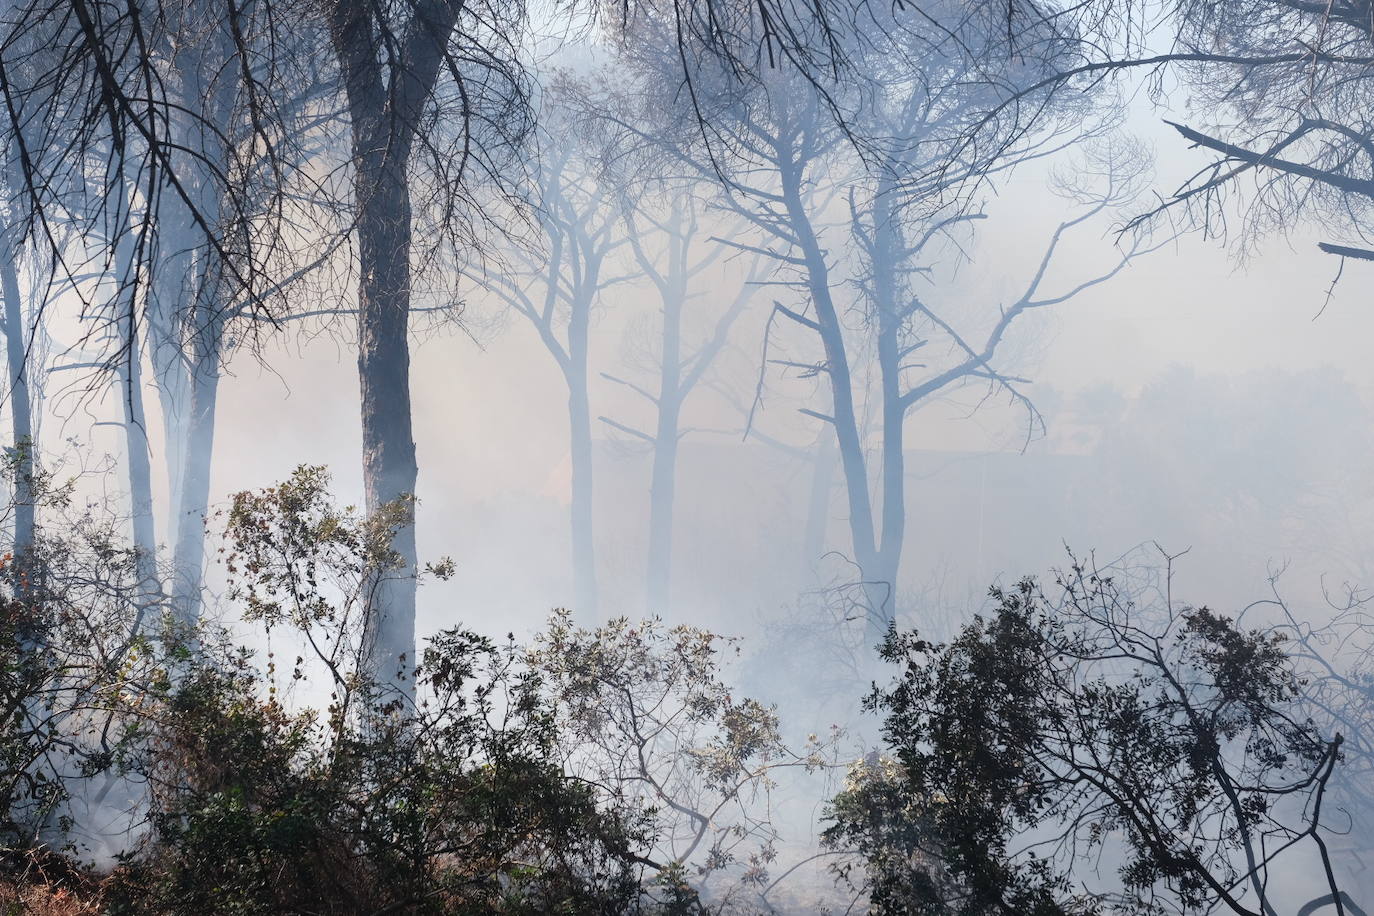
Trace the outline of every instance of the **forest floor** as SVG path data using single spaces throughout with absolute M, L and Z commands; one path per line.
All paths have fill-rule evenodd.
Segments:
M 22 868 L 0 877 L 0 916 L 93 916 L 102 912 L 100 880 L 92 875 L 73 869 L 69 862 L 55 857 L 29 857 Z

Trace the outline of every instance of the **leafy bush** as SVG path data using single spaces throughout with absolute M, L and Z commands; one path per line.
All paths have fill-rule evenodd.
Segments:
M 288 677 L 293 688 L 320 672 L 331 691 L 328 710 L 291 709 L 282 699 L 274 660 L 261 672 L 250 653 L 202 636 L 193 662 L 174 673 L 166 694 L 142 709 L 146 739 L 130 770 L 147 778 L 149 834 L 126 862 L 113 897 L 123 912 L 332 913 L 622 912 L 638 895 L 637 849 L 645 842 L 636 825 L 600 808 L 593 789 L 559 769 L 554 717 L 518 650 L 454 628 L 431 639 L 416 673 L 419 704 L 404 709 L 387 689 L 367 681 L 362 662 L 370 609 L 367 584 L 396 561 L 385 545 L 395 518 L 385 512 L 367 519 L 332 506 L 327 497 L 327 474 L 305 467 L 281 486 L 237 496 L 228 515 L 230 593 L 244 604 L 247 617 L 296 635 L 315 652 L 314 666 L 299 656 Z
M 1330 894 L 1340 893 L 1320 830 L 1321 799 L 1336 769 L 1342 738 L 1320 735 L 1299 704 L 1303 688 L 1278 634 L 1245 629 L 1209 609 L 1136 604 L 1109 579 L 1076 564 L 1050 598 L 1030 579 L 1007 591 L 993 590 L 994 612 L 967 624 L 948 645 L 929 643 L 914 633 L 890 633 L 883 655 L 902 669 L 890 688 L 873 692 L 868 705 L 884 715 L 884 733 L 894 759 L 856 772 L 849 787 L 832 803 L 829 845 L 858 851 L 876 912 L 1053 914 L 1199 912 L 1221 907 L 1237 913 L 1270 911 L 1287 863 L 1304 843 L 1323 865 Z M 1098 875 L 1100 863 L 1115 864 L 1115 883 Z
M 218 667 L 200 666 L 169 694 L 148 753 L 151 830 L 140 852 L 129 858 L 119 894 L 123 911 L 258 913 L 303 912 L 616 912 L 624 909 L 636 891 L 633 848 L 643 840 L 626 825 L 598 809 L 593 794 L 552 765 L 554 733 L 530 682 L 512 675 L 513 650 L 457 630 L 436 637 L 425 655 L 421 684 L 430 698 L 412 719 L 358 718 L 337 728 L 321 722 L 312 711 L 291 713 L 274 699 L 263 699 L 262 679 L 242 657 Z
M 658 619 L 635 622 L 620 617 L 595 630 L 575 627 L 568 612 L 557 612 L 527 655 L 532 671 L 543 680 L 562 735 L 563 768 L 600 789 L 608 807 L 645 822 L 654 839 L 649 855 L 660 875 L 653 886 L 670 909 L 685 907 L 698 889 L 713 891 L 715 906 L 727 906 L 733 893 L 760 890 L 768 884 L 778 836 L 770 795 L 780 773 L 789 769 L 811 771 L 831 765 L 839 735 L 811 739 L 801 751 L 791 750 L 782 738 L 776 709 L 755 699 L 738 696 L 722 675 L 722 663 L 735 648 L 732 642 L 700 628 L 683 625 L 667 627 Z
M 148 607 L 138 589 L 136 554 L 120 546 L 109 522 L 89 513 L 69 521 L 64 538 L 41 537 L 24 557 L 0 557 L 0 861 L 22 865 L 34 849 L 69 846 L 70 804 L 73 789 L 108 777 L 138 742 L 137 707 L 145 693 L 158 684 L 163 662 L 143 631 L 142 620 Z

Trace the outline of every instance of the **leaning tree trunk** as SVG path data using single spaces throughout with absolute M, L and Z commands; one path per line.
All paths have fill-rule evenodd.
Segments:
M 833 300 L 827 256 L 815 232 L 802 199 L 800 166 L 790 161 L 782 170 L 782 190 L 791 228 L 798 241 L 815 316 L 813 328 L 821 340 L 826 358 L 825 371 L 831 388 L 832 412 L 829 419 L 834 429 L 846 491 L 854 562 L 858 565 L 868 605 L 866 609 L 870 636 L 885 634 L 890 619 L 892 590 L 885 577 L 890 574 L 880 558 L 866 462 L 855 405 L 852 375 L 846 350 L 842 323 Z

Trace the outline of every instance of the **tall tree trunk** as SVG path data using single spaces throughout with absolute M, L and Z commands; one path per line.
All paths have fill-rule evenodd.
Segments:
M 193 282 L 188 285 L 189 301 L 167 320 L 166 331 L 174 336 L 168 347 L 177 364 L 167 369 L 172 384 L 158 386 L 160 391 L 176 392 L 178 415 L 163 422 L 175 426 L 178 436 L 167 435 L 177 446 L 179 463 L 172 480 L 171 500 L 174 512 L 172 604 L 180 621 L 193 625 L 200 617 L 204 561 L 205 519 L 208 507 L 214 443 L 217 398 L 229 305 L 225 293 L 224 267 L 214 252 L 203 249 L 194 260 Z M 204 220 L 219 231 L 222 211 L 221 198 L 212 181 L 198 181 L 198 207 Z M 222 122 L 231 117 L 232 105 L 224 89 L 216 90 L 217 112 Z M 222 144 L 207 152 L 216 154 L 221 167 L 227 157 Z
M 853 384 L 841 321 L 833 300 L 827 260 L 802 200 L 800 166 L 795 162 L 784 162 L 781 171 L 783 197 L 792 231 L 796 235 L 806 274 L 807 287 L 815 313 L 815 328 L 822 342 L 826 359 L 825 369 L 830 385 L 832 400 L 831 422 L 834 428 L 845 484 L 854 561 L 859 567 L 869 605 L 867 612 L 870 634 L 886 632 L 891 608 L 891 589 L 882 577 L 889 574 L 880 561 L 864 451 L 855 406 Z
M 142 347 L 138 334 L 137 297 L 139 282 L 135 253 L 138 241 L 131 214 L 135 194 L 134 183 L 125 179 L 126 210 L 115 244 L 115 290 L 111 319 L 117 331 L 120 350 L 116 360 L 116 381 L 121 404 L 127 464 L 133 548 L 136 552 L 136 575 L 142 596 L 156 595 L 162 589 L 157 574 L 157 548 L 151 468 L 151 449 L 148 437 L 141 369 Z
M 873 205 L 873 270 L 872 285 L 875 313 L 871 320 L 876 323 L 881 402 L 882 526 L 875 566 L 877 579 L 888 586 L 889 601 L 881 622 L 883 631 L 870 634 L 881 639 L 887 627 L 895 618 L 898 575 L 906 528 L 905 485 L 905 421 L 908 408 L 902 390 L 900 340 L 903 303 L 899 302 L 897 264 L 901 242 L 894 205 L 895 186 L 889 179 L 879 181 Z
M 674 213 L 674 232 L 669 239 L 669 263 L 663 287 L 663 308 L 662 349 L 651 484 L 647 574 L 647 608 L 651 613 L 666 614 L 670 610 L 676 468 L 680 436 L 679 430 L 682 401 L 682 315 L 686 297 L 686 236 L 680 216 Z
M 680 404 L 675 396 L 670 399 L 660 399 L 658 414 L 658 426 L 653 449 L 653 463 L 650 496 L 650 514 L 647 577 L 647 608 L 653 614 L 666 614 L 670 611 L 676 464 L 678 455 Z
M 14 209 L 18 206 L 19 170 L 13 145 L 7 144 L 4 153 L 3 167 L 6 219 L 0 226 L 0 293 L 3 297 L 12 439 L 9 448 L 15 481 L 13 497 L 15 524 L 13 554 L 20 561 L 33 549 L 36 533 L 36 509 L 32 484 L 36 444 L 32 419 L 32 401 L 27 363 L 29 344 L 19 280 L 20 247 Z
M 386 41 L 402 38 L 385 68 L 378 56 L 387 45 L 380 40 L 372 17 L 380 8 L 364 0 L 332 0 L 328 8 L 330 37 L 342 72 L 350 120 L 354 202 L 359 253 L 358 340 L 364 486 L 369 512 L 401 499 L 412 507 L 418 474 L 412 428 L 408 328 L 410 303 L 411 203 L 406 173 L 412 144 L 445 57 L 445 49 L 462 7 L 461 0 L 421 0 L 409 6 L 412 15 L 404 30 L 391 29 Z M 364 638 L 364 665 L 374 681 L 399 691 L 401 700 L 414 698 L 416 579 L 417 556 L 413 516 L 396 531 L 392 546 L 406 568 L 387 572 L 376 580 Z
M 191 368 L 189 414 L 186 421 L 184 464 L 180 476 L 181 487 L 177 493 L 177 521 L 173 562 L 174 570 L 173 601 L 179 619 L 192 624 L 199 618 L 204 563 L 205 517 L 207 513 L 214 446 L 215 415 L 221 363 L 222 313 L 215 309 L 203 334 L 193 342 L 195 358 Z
M 358 363 L 361 393 L 364 482 L 367 508 L 371 513 L 396 500 L 408 500 L 412 508 L 418 473 L 411 420 L 408 333 L 410 287 L 411 207 L 403 170 L 393 165 L 384 165 L 363 185 L 358 228 L 362 280 L 359 288 Z M 416 546 L 413 517 L 396 532 L 393 547 L 407 568 L 385 572 L 375 584 L 375 600 L 366 637 L 368 664 L 378 682 L 398 687 L 408 696 L 413 696 L 412 672 L 415 664 Z
M 18 253 L 13 236 L 13 223 L 0 226 L 0 291 L 4 300 L 4 319 L 8 372 L 9 400 L 12 425 L 12 443 L 10 447 L 15 483 L 13 498 L 15 525 L 13 553 L 20 561 L 33 549 L 35 535 L 35 511 L 32 481 L 35 443 L 32 419 L 32 405 L 27 373 L 28 339 L 18 276 Z
M 122 412 L 130 503 L 132 545 L 136 555 L 135 568 L 140 604 L 148 603 L 162 591 L 157 572 L 157 548 L 151 468 L 151 449 L 148 438 L 141 369 L 142 348 L 138 333 L 138 313 L 139 267 L 135 259 L 140 234 L 148 227 L 135 229 L 133 217 L 137 192 L 135 182 L 123 174 L 123 214 L 114 239 L 114 293 L 110 305 L 110 320 L 119 348 L 116 358 L 115 379 Z
M 180 495 L 183 489 L 182 476 L 186 460 L 185 454 L 188 440 L 191 390 L 188 374 L 179 346 L 175 346 L 159 332 L 158 322 L 162 319 L 149 320 L 149 347 L 153 386 L 158 396 L 158 408 L 162 421 L 162 460 L 168 483 L 168 509 L 165 519 L 167 535 L 175 542 L 179 536 L 180 518 Z
M 148 438 L 142 386 L 140 350 L 134 317 L 126 312 L 119 320 L 124 329 L 124 343 L 128 357 L 120 359 L 116 374 L 123 414 L 133 542 L 137 555 L 136 572 L 142 594 L 149 595 L 159 591 L 151 469 L 151 451 Z M 133 308 L 130 302 L 125 308 Z
M 207 244 L 191 262 L 194 270 L 180 309 L 173 309 L 171 295 L 160 307 L 163 333 L 170 338 L 163 347 L 154 346 L 155 360 L 161 352 L 169 363 L 166 384 L 159 383 L 159 393 L 178 413 L 164 422 L 169 427 L 168 442 L 176 451 L 167 458 L 178 463 L 171 475 L 174 518 L 172 603 L 181 621 L 192 624 L 200 617 L 205 534 L 214 446 L 216 407 L 226 329 L 232 306 L 220 257 Z M 234 131 L 244 117 L 235 110 L 235 80 L 226 76 L 239 52 L 227 29 L 218 29 L 199 53 L 191 52 L 178 62 L 183 103 L 189 112 L 204 105 L 205 117 L 223 131 L 207 137 L 203 131 L 189 130 L 184 142 L 199 154 L 192 160 L 196 179 L 191 183 L 199 216 L 217 234 L 219 243 L 247 252 L 253 247 L 248 228 L 241 220 L 224 225 L 225 193 L 215 176 L 229 174 Z M 173 199 L 171 213 L 182 220 L 177 226 L 190 228 L 190 216 L 181 200 Z M 239 236 L 237 245 L 227 237 L 231 232 Z
M 579 620 L 589 625 L 597 621 L 598 604 L 593 513 L 594 491 L 594 461 L 587 373 L 586 332 L 587 317 L 580 318 L 582 329 L 580 334 L 570 330 L 569 412 L 571 477 L 570 514 L 574 577 L 575 613 Z M 579 325 L 579 318 L 574 314 L 573 325 Z
M 174 543 L 178 537 L 180 504 L 191 396 L 188 362 L 183 347 L 182 321 L 185 297 L 195 293 L 188 278 L 196 268 L 189 250 L 191 246 L 190 220 L 177 196 L 168 192 L 159 203 L 159 256 L 152 284 L 147 323 L 148 346 L 153 386 L 157 394 L 163 429 L 162 455 L 168 482 L 167 533 Z

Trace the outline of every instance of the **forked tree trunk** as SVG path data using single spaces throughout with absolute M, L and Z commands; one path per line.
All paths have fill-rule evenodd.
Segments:
M 177 399 L 176 434 L 167 437 L 176 450 L 171 493 L 175 522 L 173 533 L 173 605 L 181 621 L 192 625 L 200 617 L 204 563 L 205 527 L 213 462 L 217 396 L 224 350 L 224 337 L 232 303 L 226 291 L 225 267 L 207 245 L 194 260 L 194 279 L 187 290 L 188 300 L 165 318 L 165 332 L 172 336 L 165 354 L 176 359 L 176 367 L 168 366 L 166 391 Z M 227 174 L 235 115 L 234 81 L 223 72 L 233 66 L 238 50 L 223 28 L 212 35 L 200 53 L 188 53 L 180 62 L 182 100 L 188 112 L 203 104 L 206 118 L 224 132 L 207 137 L 193 130 L 184 142 L 198 150 L 195 166 L 199 171 L 193 185 L 200 218 L 223 238 L 229 228 L 240 236 L 241 250 L 248 251 L 252 243 L 242 222 L 224 227 L 223 192 L 215 176 Z M 181 201 L 173 200 L 175 214 L 189 218 Z
M 360 380 L 363 472 L 367 507 L 370 512 L 401 499 L 412 505 L 418 476 L 411 415 L 408 322 L 410 305 L 411 203 L 406 171 L 423 108 L 445 59 L 445 48 L 463 6 L 456 0 L 418 0 L 387 69 L 378 58 L 385 47 L 372 21 L 376 6 L 361 0 L 332 0 L 329 9 L 331 39 L 343 76 L 351 128 L 351 151 L 360 279 L 358 291 L 358 364 Z M 406 567 L 375 577 L 364 639 L 364 667 L 379 685 L 395 688 L 401 700 L 414 698 L 416 579 L 417 555 L 413 517 L 396 531 L 392 546 Z

